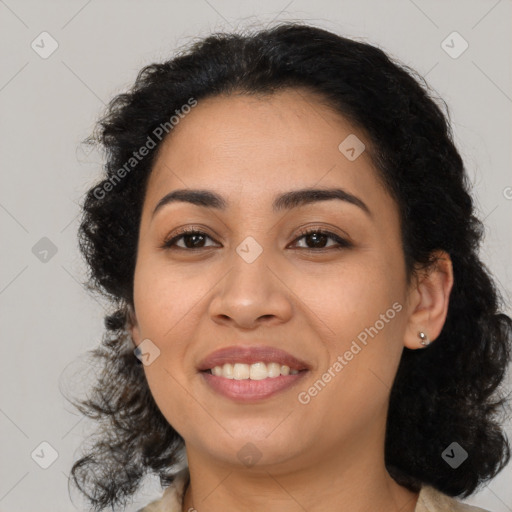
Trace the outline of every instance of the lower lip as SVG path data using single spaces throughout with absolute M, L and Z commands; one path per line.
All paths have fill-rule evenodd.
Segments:
M 304 375 L 309 371 L 305 370 L 293 375 L 281 375 L 278 377 L 256 380 L 246 379 L 242 380 L 230 379 L 213 375 L 207 372 L 200 372 L 208 385 L 216 392 L 228 398 L 241 402 L 254 402 L 271 397 L 291 387 L 304 377 Z

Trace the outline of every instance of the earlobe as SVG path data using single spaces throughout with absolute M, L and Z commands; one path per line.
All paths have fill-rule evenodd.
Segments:
M 414 295 L 414 300 L 411 304 L 411 309 L 403 343 L 407 348 L 414 349 L 426 347 L 439 336 L 446 320 L 451 292 L 453 285 L 453 270 L 450 256 L 444 251 L 435 251 L 434 256 L 435 260 L 428 268 L 418 273 L 410 293 Z

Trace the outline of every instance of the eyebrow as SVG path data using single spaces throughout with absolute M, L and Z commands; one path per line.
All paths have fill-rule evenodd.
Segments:
M 321 189 L 308 188 L 304 189 L 293 190 L 282 194 L 275 197 L 272 204 L 272 209 L 274 213 L 295 208 L 316 202 L 336 199 L 349 203 L 358 207 L 371 217 L 372 213 L 366 204 L 358 197 L 340 188 Z M 201 207 L 214 208 L 220 210 L 226 210 L 228 203 L 222 196 L 212 191 L 206 190 L 180 189 L 171 192 L 162 197 L 153 211 L 152 217 L 165 205 L 175 202 L 186 202 Z

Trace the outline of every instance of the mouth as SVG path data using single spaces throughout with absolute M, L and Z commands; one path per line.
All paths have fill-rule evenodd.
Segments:
M 217 367 L 221 367 L 224 372 L 225 365 L 231 365 L 234 370 L 235 366 L 240 375 L 245 375 L 246 369 L 244 365 L 249 366 L 249 373 L 254 365 L 260 365 L 253 368 L 254 375 L 265 370 L 262 364 L 267 365 L 267 371 L 272 375 L 278 376 L 277 371 L 277 365 L 286 373 L 286 366 L 290 371 L 294 370 L 298 371 L 310 369 L 310 365 L 306 362 L 281 349 L 274 347 L 261 345 L 257 346 L 241 345 L 236 345 L 217 350 L 213 352 L 200 362 L 197 369 L 201 371 L 209 370 L 213 372 Z M 229 378 L 229 366 L 226 377 Z
M 280 349 L 266 346 L 234 346 L 215 351 L 202 361 L 197 369 L 210 389 L 223 396 L 238 402 L 253 402 L 268 398 L 293 386 L 307 374 L 311 368 L 309 364 Z
M 201 371 L 220 377 L 237 380 L 263 380 L 269 378 L 275 378 L 280 376 L 295 375 L 300 372 L 307 371 L 305 368 L 300 370 L 275 362 L 266 363 L 262 361 L 251 364 L 239 363 L 226 363 L 222 365 L 218 365 L 210 369 Z

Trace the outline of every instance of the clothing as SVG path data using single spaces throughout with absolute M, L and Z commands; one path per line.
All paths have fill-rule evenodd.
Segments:
M 414 512 L 491 512 L 484 509 L 464 504 L 428 485 L 424 485 L 420 490 L 418 500 Z M 174 481 L 164 492 L 162 497 L 150 503 L 138 512 L 182 512 L 182 501 L 185 488 L 188 482 L 189 476 L 188 467 L 184 467 L 181 471 L 177 473 Z

